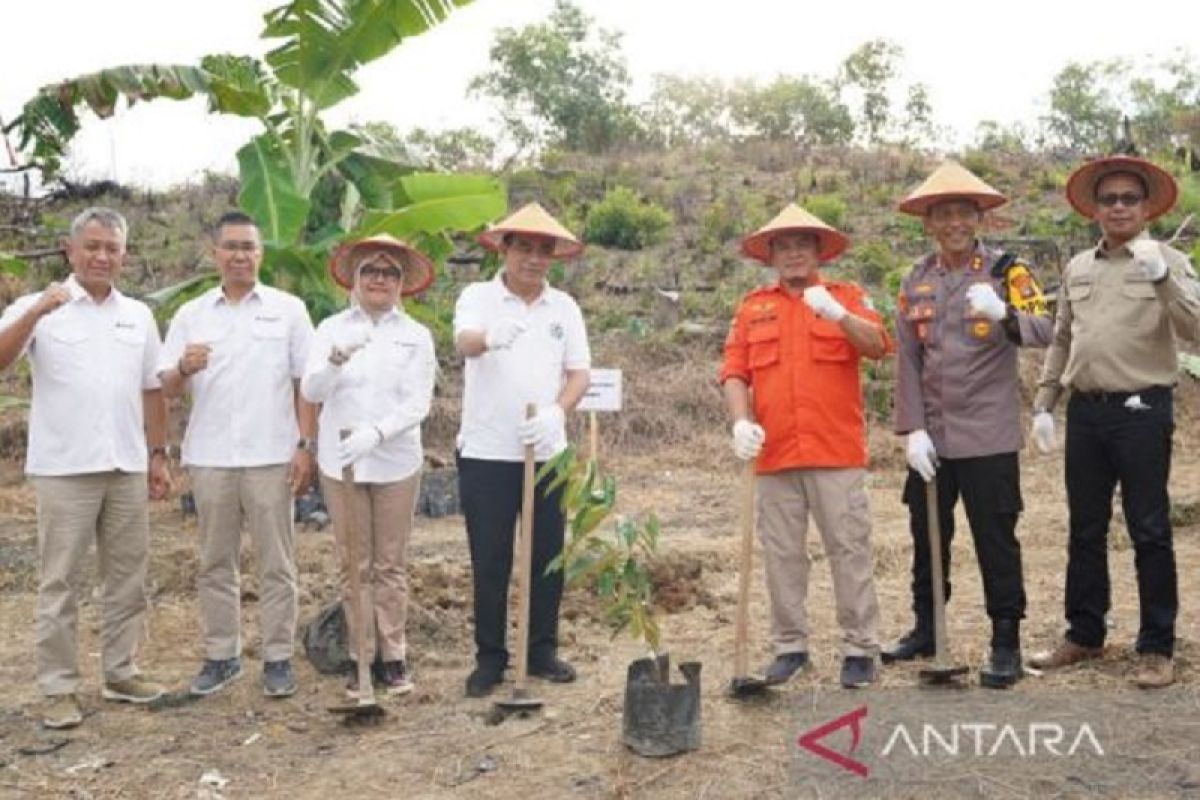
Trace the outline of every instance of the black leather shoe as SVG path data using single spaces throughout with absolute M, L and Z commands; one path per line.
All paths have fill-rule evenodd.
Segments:
M 538 677 L 556 683 L 569 683 L 576 680 L 576 671 L 570 664 L 557 658 L 553 658 L 547 661 L 531 663 L 528 671 L 531 676 Z
M 899 661 L 910 661 L 920 657 L 932 657 L 935 653 L 935 643 L 932 629 L 921 626 L 917 626 L 899 639 L 881 650 L 881 659 L 885 665 Z
M 801 652 L 784 653 L 776 656 L 770 665 L 765 670 L 765 683 L 769 685 L 778 685 L 786 682 L 798 671 L 808 666 L 809 660 L 807 652 Z
M 503 674 L 494 670 L 477 667 L 468 677 L 466 681 L 466 696 L 472 698 L 480 698 L 488 696 L 502 682 Z
M 993 634 L 988 661 L 980 669 L 980 685 L 991 688 L 1007 688 L 1013 686 L 1023 675 L 1022 661 L 1020 647 L 1019 620 L 998 619 L 993 621 Z

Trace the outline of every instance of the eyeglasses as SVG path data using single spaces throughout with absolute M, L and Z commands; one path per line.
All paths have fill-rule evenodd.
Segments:
M 249 241 L 222 241 L 217 244 L 217 248 L 222 251 L 228 253 L 235 253 L 239 252 L 252 253 L 260 249 L 257 243 Z
M 402 274 L 401 270 L 393 266 L 384 267 L 371 265 L 365 265 L 360 268 L 358 273 L 361 280 L 368 280 L 374 278 L 380 278 L 391 281 L 398 281 L 402 279 Z
M 1126 207 L 1134 207 L 1141 203 L 1145 198 L 1144 196 L 1135 192 L 1126 192 L 1124 193 L 1110 193 L 1097 196 L 1096 199 L 1099 205 L 1110 208 L 1119 204 Z

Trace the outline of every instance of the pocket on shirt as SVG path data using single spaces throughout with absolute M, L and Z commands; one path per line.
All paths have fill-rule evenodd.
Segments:
M 760 325 L 752 326 L 747 334 L 748 350 L 748 366 L 751 371 L 766 369 L 780 362 L 780 333 L 778 325 Z
M 1157 300 L 1157 295 L 1153 285 L 1150 281 L 1139 276 L 1137 277 L 1126 277 L 1122 284 L 1122 294 L 1128 298 L 1138 300 Z
M 1085 281 L 1081 280 L 1073 280 L 1068 283 L 1066 292 L 1069 301 L 1073 303 L 1084 301 L 1092 296 L 1094 285 L 1091 279 Z
M 814 321 L 810 333 L 812 359 L 817 362 L 837 363 L 850 361 L 855 355 L 855 349 L 837 323 L 819 319 Z
M 277 320 L 254 320 L 251 326 L 251 336 L 259 352 L 269 366 L 287 369 L 289 358 L 287 328 L 283 319 Z

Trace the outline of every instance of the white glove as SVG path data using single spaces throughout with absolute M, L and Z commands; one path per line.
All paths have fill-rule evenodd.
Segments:
M 848 313 L 844 306 L 830 294 L 827 288 L 822 285 L 815 285 L 805 289 L 803 293 L 803 300 L 817 316 L 836 323 L 841 321 Z
M 1168 267 L 1162 255 L 1160 244 L 1155 240 L 1142 238 L 1130 243 L 1130 249 L 1144 276 L 1148 281 L 1155 282 L 1161 280 L 1167 275 Z
M 1049 453 L 1055 448 L 1055 425 L 1053 415 L 1047 411 L 1039 411 L 1033 414 L 1031 429 L 1032 437 L 1038 450 L 1042 453 Z
M 334 338 L 329 358 L 330 362 L 338 366 L 344 364 L 356 352 L 366 345 L 370 338 L 370 330 L 364 325 L 351 324 L 342 328 Z
M 938 462 L 936 450 L 932 441 L 925 430 L 919 429 L 908 433 L 906 458 L 909 466 L 921 475 L 926 482 L 932 481 L 936 473 Z
M 564 410 L 556 402 L 539 406 L 535 416 L 522 421 L 518 429 L 518 434 L 522 443 L 526 445 L 542 445 L 551 443 L 562 433 L 564 420 Z
M 757 457 L 760 452 L 765 441 L 765 431 L 761 426 L 744 419 L 739 419 L 732 425 L 732 447 L 736 456 L 743 461 L 748 461 Z
M 974 283 L 966 291 L 969 313 L 973 316 L 981 316 L 994 322 L 1002 321 L 1007 316 L 1007 307 L 1003 300 L 999 297 L 992 285 L 988 283 Z
M 366 455 L 382 442 L 382 435 L 380 430 L 373 425 L 360 425 L 353 428 L 349 436 L 339 442 L 337 455 L 339 464 L 344 468 L 354 464 Z
M 518 337 L 527 330 L 527 324 L 515 318 L 506 318 L 498 321 L 487 330 L 485 336 L 485 344 L 488 350 L 496 350 L 509 348 Z

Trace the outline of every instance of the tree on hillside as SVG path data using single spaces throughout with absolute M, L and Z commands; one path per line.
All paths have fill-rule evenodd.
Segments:
M 86 106 L 102 119 L 113 115 L 122 96 L 129 102 L 207 96 L 209 111 L 257 119 L 263 131 L 237 152 L 240 175 L 239 205 L 257 220 L 264 237 L 264 279 L 303 296 L 318 319 L 332 311 L 341 301 L 325 267 L 331 247 L 344 237 L 387 232 L 414 242 L 436 258 L 448 254 L 447 232 L 474 229 L 503 213 L 507 202 L 502 185 L 488 176 L 420 174 L 408 153 L 394 142 L 376 138 L 368 128 L 330 129 L 323 113 L 359 91 L 353 77 L 360 67 L 389 53 L 405 39 L 432 29 L 469 0 L 291 0 L 266 12 L 262 38 L 275 44 L 262 61 L 249 56 L 210 55 L 198 65 L 139 65 L 115 67 L 43 88 L 8 128 L 17 130 L 19 147 L 30 162 L 52 176 L 80 125 L 79 106 Z M 189 291 L 204 288 L 199 281 Z
M 558 0 L 546 22 L 529 25 L 519 30 L 506 28 L 499 31 L 490 51 L 491 69 L 471 81 L 469 93 L 494 98 L 506 130 L 521 149 L 549 144 L 566 149 L 601 152 L 637 137 L 638 119 L 627 99 L 630 79 L 621 50 L 621 33 L 595 28 L 594 21 L 570 0 Z
M 1122 114 L 1119 103 L 1111 88 L 1127 69 L 1123 61 L 1084 63 L 1070 62 L 1054 76 L 1050 93 L 1050 112 L 1042 121 L 1051 142 L 1077 153 L 1107 152 L 1113 145 Z
M 640 111 L 648 138 L 658 145 L 665 147 L 727 140 L 731 135 L 731 125 L 728 87 L 722 79 L 659 74 L 653 76 L 653 88 L 649 99 Z
M 899 45 L 884 39 L 875 39 L 862 44 L 842 61 L 836 81 L 839 91 L 848 88 L 856 90 L 860 97 L 859 108 L 856 121 L 866 141 L 873 144 L 884 141 L 891 115 L 890 91 L 903 51 Z
M 730 93 L 730 104 L 734 122 L 752 135 L 769 139 L 791 139 L 812 145 L 848 143 L 853 134 L 854 125 L 849 109 L 843 104 L 828 84 L 804 76 L 797 78 L 780 76 L 764 87 L 750 82 L 738 82 Z

